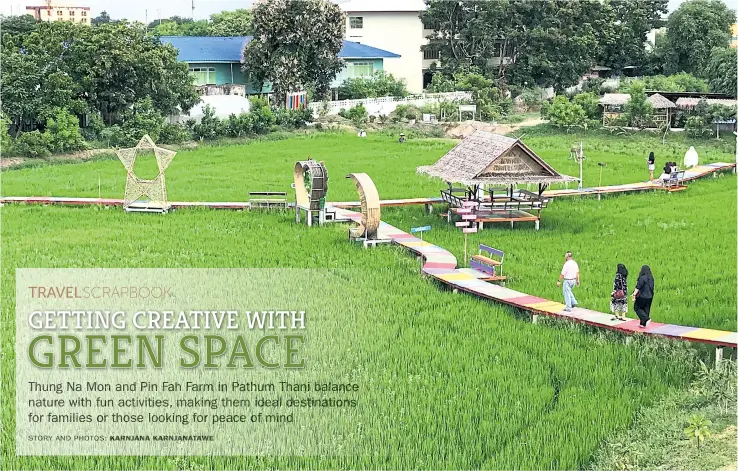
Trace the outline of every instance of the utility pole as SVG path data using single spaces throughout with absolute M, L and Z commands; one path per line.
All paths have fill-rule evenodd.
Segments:
M 192 18 L 194 22 L 194 15 L 195 7 L 194 0 L 192 0 L 191 2 Z

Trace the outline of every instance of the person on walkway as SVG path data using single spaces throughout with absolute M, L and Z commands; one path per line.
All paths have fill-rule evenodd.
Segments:
M 645 328 L 647 323 L 650 319 L 650 310 L 654 294 L 654 279 L 649 265 L 643 265 L 639 274 L 635 289 L 632 296 L 634 303 L 634 309 L 640 321 L 640 327 Z
M 653 182 L 654 178 L 655 164 L 655 159 L 654 152 L 650 152 L 650 153 L 647 159 L 650 178 L 649 182 Z
M 610 306 L 611 311 L 615 316 L 610 320 L 626 320 L 625 316 L 628 312 L 627 287 L 627 282 L 628 272 L 624 264 L 618 264 L 614 280 Z
M 566 306 L 564 310 L 568 312 L 578 305 L 578 303 L 574 295 L 572 290 L 575 285 L 579 287 L 580 281 L 578 264 L 573 260 L 571 251 L 567 251 L 565 255 L 565 261 L 558 281 L 557 282 L 557 286 L 561 286 L 563 280 L 563 293 Z

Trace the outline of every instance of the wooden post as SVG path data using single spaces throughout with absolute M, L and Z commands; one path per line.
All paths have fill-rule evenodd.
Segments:
M 715 369 L 719 371 L 722 367 L 723 357 L 723 350 L 724 350 L 723 346 L 717 346 L 715 352 Z
M 538 314 L 533 314 L 532 313 L 531 320 L 533 324 L 537 324 L 538 322 Z
M 464 233 L 464 263 L 465 267 L 467 263 L 467 240 L 468 234 L 466 233 Z

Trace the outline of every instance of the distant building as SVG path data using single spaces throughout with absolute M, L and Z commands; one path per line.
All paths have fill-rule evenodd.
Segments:
M 738 48 L 738 23 L 731 25 L 731 29 L 732 37 L 730 43 L 730 47 L 734 48 Z
M 90 24 L 90 8 L 82 6 L 75 6 L 63 3 L 57 3 L 50 1 L 46 1 L 44 6 L 27 6 L 26 10 L 38 20 L 49 22 L 56 21 L 67 21 L 75 23 Z
M 384 70 L 398 78 L 405 79 L 409 93 L 422 93 L 424 82 L 424 69 L 428 69 L 433 61 L 440 58 L 435 51 L 422 52 L 421 47 L 428 44 L 427 34 L 432 34 L 433 30 L 425 30 L 419 14 L 427 9 L 424 0 L 334 0 L 346 15 L 346 40 L 371 45 L 396 52 L 400 57 L 388 59 L 384 62 Z
M 161 43 L 170 44 L 178 50 L 178 59 L 188 64 L 190 72 L 196 84 L 205 90 L 214 86 L 223 86 L 220 92 L 204 93 L 208 94 L 221 94 L 224 89 L 230 90 L 226 94 L 251 95 L 271 92 L 271 85 L 265 84 L 261 90 L 255 89 L 247 72 L 241 71 L 243 47 L 253 38 L 249 36 L 227 37 L 205 37 L 161 36 Z M 336 88 L 341 85 L 346 78 L 369 77 L 376 71 L 383 69 L 385 59 L 398 59 L 400 55 L 358 43 L 344 40 L 339 56 L 344 60 L 346 66 L 333 80 L 331 87 Z

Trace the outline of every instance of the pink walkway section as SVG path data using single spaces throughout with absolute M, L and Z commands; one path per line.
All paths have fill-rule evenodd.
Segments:
M 422 272 L 455 289 L 486 299 L 516 307 L 532 313 L 567 319 L 600 328 L 618 331 L 628 334 L 639 333 L 649 336 L 657 336 L 735 348 L 738 344 L 738 333 L 734 332 L 658 323 L 651 321 L 645 329 L 638 327 L 640 321 L 631 319 L 624 321 L 612 320 L 612 314 L 576 307 L 570 312 L 565 311 L 562 303 L 522 293 L 478 279 L 471 269 L 458 270 L 456 257 L 446 250 L 414 236 L 382 221 L 379 230 L 379 239 L 387 239 L 426 259 Z M 339 218 L 359 222 L 361 218 L 361 213 L 337 208 Z

